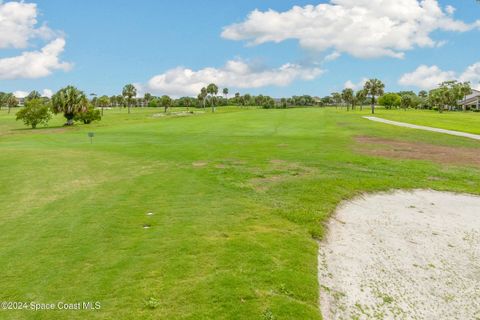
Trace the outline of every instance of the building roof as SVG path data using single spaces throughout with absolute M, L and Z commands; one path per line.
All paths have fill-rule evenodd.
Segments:
M 458 103 L 460 105 L 466 105 L 477 104 L 477 102 L 480 98 L 480 91 L 478 90 L 473 89 L 472 92 L 472 94 L 466 96 L 465 99 L 460 100 Z

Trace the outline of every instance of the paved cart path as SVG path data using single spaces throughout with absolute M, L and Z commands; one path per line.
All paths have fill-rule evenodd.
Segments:
M 372 116 L 365 116 L 364 118 L 374 121 L 403 127 L 422 130 L 435 132 L 448 134 L 463 137 L 469 138 L 477 140 L 480 140 L 480 135 L 474 134 L 458 131 L 448 130 L 439 128 L 424 126 L 417 125 L 389 120 L 384 119 Z

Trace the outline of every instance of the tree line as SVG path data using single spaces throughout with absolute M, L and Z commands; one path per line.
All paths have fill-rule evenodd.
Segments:
M 118 107 L 127 108 L 129 114 L 132 107 L 155 107 L 162 108 L 166 114 L 171 107 L 196 108 L 210 108 L 213 113 L 218 106 L 237 106 L 241 107 L 254 106 L 266 108 L 285 108 L 297 106 L 327 106 L 344 107 L 348 110 L 369 105 L 373 114 L 377 103 L 387 109 L 398 108 L 410 108 L 433 109 L 440 111 L 458 109 L 461 100 L 473 92 L 469 82 L 445 81 L 436 88 L 429 91 L 422 90 L 418 94 L 412 91 L 384 92 L 385 86 L 380 79 L 369 79 L 360 90 L 355 91 L 349 87 L 340 92 L 335 92 L 322 98 L 305 95 L 277 99 L 264 95 L 241 94 L 237 92 L 229 98 L 229 88 L 223 88 L 220 95 L 220 89 L 216 84 L 212 83 L 201 89 L 196 98 L 187 96 L 174 99 L 167 95 L 155 96 L 149 93 L 145 93 L 143 98 L 137 98 L 137 90 L 134 85 L 128 84 L 123 87 L 121 94 L 109 96 L 105 95 L 99 97 L 95 94 L 90 94 L 90 100 L 85 93 L 73 86 L 68 86 L 59 90 L 50 98 L 44 97 L 37 91 L 33 91 L 24 98 L 24 107 L 16 113 L 17 119 L 34 128 L 41 124 L 46 125 L 53 115 L 62 113 L 66 120 L 65 125 L 70 126 L 76 121 L 86 124 L 101 120 L 105 108 Z M 4 107 L 8 108 L 8 113 L 19 104 L 19 100 L 11 93 L 0 93 L 0 108 Z M 464 104 L 463 109 L 467 110 Z

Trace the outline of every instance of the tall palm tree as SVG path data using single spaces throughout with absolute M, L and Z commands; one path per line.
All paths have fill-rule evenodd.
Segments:
M 128 109 L 128 113 L 130 113 L 130 108 L 134 97 L 136 96 L 137 92 L 136 88 L 131 84 L 128 84 L 124 86 L 122 92 L 122 96 L 126 98 Z
M 77 113 L 85 112 L 87 110 L 88 102 L 86 95 L 83 92 L 72 86 L 68 86 L 61 89 L 56 93 L 52 97 L 52 109 L 55 114 L 63 113 L 65 118 L 67 119 L 67 123 L 64 125 L 73 125 L 73 119 Z
M 229 89 L 228 88 L 224 88 L 223 90 L 223 94 L 225 98 L 225 99 L 229 99 L 228 98 Z
M 152 102 L 153 96 L 149 93 L 145 93 L 144 95 L 144 99 L 146 106 L 147 104 L 147 107 L 150 102 L 151 100 Z
M 351 88 L 347 88 L 343 90 L 341 95 L 343 100 L 347 105 L 347 111 L 349 111 L 349 105 L 351 105 L 353 110 L 355 99 L 354 92 Z
M 165 95 L 160 98 L 160 104 L 164 109 L 165 114 L 170 106 L 171 108 L 172 103 L 172 99 L 169 96 Z
M 25 96 L 25 101 L 29 101 L 35 99 L 39 99 L 41 98 L 41 94 L 38 91 L 34 90 L 28 94 L 26 98 Z
M 357 102 L 360 106 L 360 109 L 362 112 L 363 108 L 363 104 L 365 100 L 366 96 L 366 91 L 362 89 L 363 90 L 358 90 L 356 93 L 356 97 L 355 97 Z
M 212 83 L 208 85 L 206 90 L 210 97 L 212 108 L 212 112 L 215 112 L 215 100 L 218 93 L 218 86 L 213 83 Z
M 109 106 L 111 103 L 111 101 L 109 97 L 105 95 L 104 95 L 99 98 L 98 98 L 97 102 L 101 109 L 101 113 L 103 117 L 104 112 L 104 108 Z
M 204 110 L 205 108 L 206 98 L 208 94 L 207 89 L 208 88 L 202 87 L 201 90 L 200 95 L 199 93 L 198 98 L 202 103 Z
M 376 79 L 369 79 L 364 85 L 364 89 L 367 94 L 371 97 L 371 106 L 372 114 L 376 113 L 375 112 L 375 109 L 376 97 L 383 95 L 385 86 L 380 80 Z

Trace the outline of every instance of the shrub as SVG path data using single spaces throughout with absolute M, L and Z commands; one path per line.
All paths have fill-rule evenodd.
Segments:
M 85 124 L 89 124 L 94 121 L 100 121 L 101 119 L 101 114 L 100 110 L 98 110 L 94 109 L 94 107 L 90 105 L 85 112 L 77 113 L 74 118 L 75 121 L 79 121 L 84 123 Z
M 16 113 L 16 120 L 22 120 L 26 126 L 30 126 L 34 129 L 40 124 L 47 125 L 52 116 L 49 106 L 45 104 L 45 102 L 41 99 L 33 99 L 26 102 L 25 106 Z

